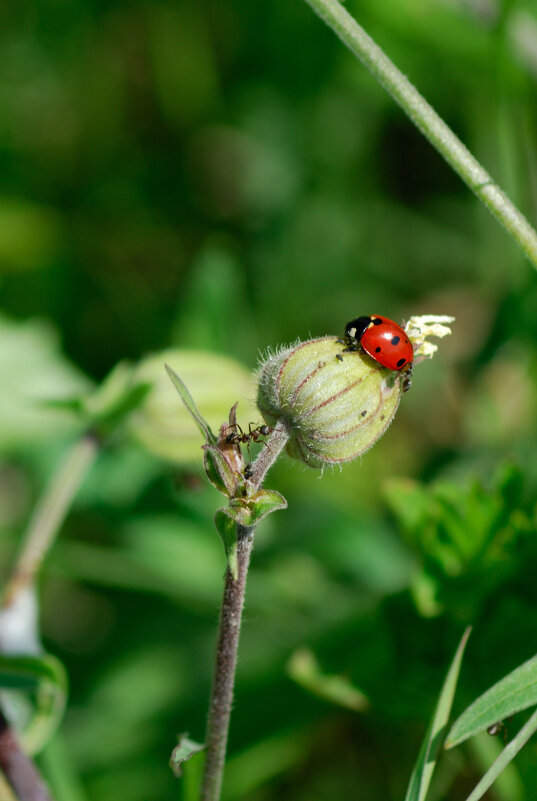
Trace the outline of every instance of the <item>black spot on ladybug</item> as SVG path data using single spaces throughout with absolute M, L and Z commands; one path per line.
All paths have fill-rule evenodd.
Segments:
M 375 350 L 376 353 L 378 353 L 382 350 L 381 349 L 380 347 L 376 347 Z
M 400 337 L 398 336 L 394 336 L 391 340 L 391 344 L 395 346 L 400 342 Z
M 372 320 L 373 324 L 377 326 L 382 324 L 382 320 L 379 318 L 375 318 Z
M 407 359 L 401 358 L 403 359 L 399 359 L 397 363 L 397 368 L 399 369 L 405 364 L 406 360 Z

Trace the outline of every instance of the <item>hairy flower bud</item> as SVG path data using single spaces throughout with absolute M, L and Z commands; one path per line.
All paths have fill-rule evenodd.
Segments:
M 404 374 L 381 367 L 366 355 L 358 351 L 344 353 L 341 341 L 331 336 L 296 344 L 269 356 L 260 367 L 259 374 L 257 404 L 268 425 L 274 426 L 282 420 L 292 432 L 286 449 L 290 455 L 313 467 L 350 461 L 371 448 L 389 426 L 397 410 L 403 389 Z

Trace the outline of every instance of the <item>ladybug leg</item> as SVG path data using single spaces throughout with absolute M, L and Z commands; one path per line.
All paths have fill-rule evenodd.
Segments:
M 341 355 L 345 353 L 356 352 L 361 349 L 359 344 L 348 340 L 349 339 L 343 340 L 340 339 L 336 341 L 341 344 L 345 344 L 347 346 L 338 354 L 336 354 L 336 358 L 341 361 L 343 361 L 343 355 Z
M 402 392 L 407 392 L 411 388 L 412 384 L 412 367 L 408 367 L 410 368 L 404 373 L 402 387 Z

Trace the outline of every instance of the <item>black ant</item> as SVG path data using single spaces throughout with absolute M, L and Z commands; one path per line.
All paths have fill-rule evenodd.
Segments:
M 500 734 L 502 735 L 504 743 L 507 743 L 508 732 L 506 723 L 503 721 L 499 721 L 489 726 L 486 730 L 490 736 L 496 736 Z
M 249 423 L 249 431 L 245 433 L 238 423 L 232 423 L 229 428 L 234 429 L 227 434 L 225 438 L 225 443 L 229 445 L 235 445 L 246 444 L 250 457 L 250 442 L 258 443 L 262 441 L 262 438 L 267 436 L 272 433 L 273 429 L 269 426 L 265 424 L 259 425 L 253 428 L 253 423 Z M 253 474 L 252 464 L 250 463 L 245 466 L 244 475 L 245 479 L 250 479 Z
M 235 430 L 226 435 L 225 442 L 228 444 L 245 444 L 249 445 L 252 442 L 256 443 L 260 442 L 262 437 L 266 437 L 272 432 L 272 428 L 265 424 L 259 425 L 253 428 L 252 429 L 253 424 L 249 423 L 249 431 L 245 433 L 238 423 L 234 423 L 229 427 L 235 429 Z

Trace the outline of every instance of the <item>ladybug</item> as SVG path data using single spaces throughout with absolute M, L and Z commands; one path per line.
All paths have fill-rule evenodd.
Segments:
M 378 315 L 358 317 L 347 324 L 345 330 L 346 351 L 354 351 L 361 347 L 367 354 L 381 365 L 391 370 L 398 371 L 411 372 L 413 360 L 413 347 L 405 331 L 397 324 L 388 318 Z

